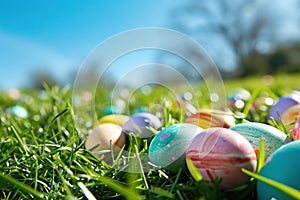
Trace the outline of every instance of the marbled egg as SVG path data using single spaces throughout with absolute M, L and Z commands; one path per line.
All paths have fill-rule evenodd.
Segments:
M 300 140 L 300 115 L 296 121 L 295 126 L 294 124 L 293 135 L 294 140 Z
M 98 121 L 99 124 L 110 123 L 117 124 L 115 125 L 123 126 L 125 122 L 129 120 L 129 116 L 118 114 L 110 114 L 112 115 L 107 115 L 100 118 Z
M 207 109 L 203 109 L 198 112 L 198 113 L 191 115 L 190 116 L 186 118 L 184 122 L 187 123 L 197 125 L 204 129 L 212 127 L 219 127 L 230 128 L 230 127 L 235 125 L 235 120 L 232 114 L 233 113 L 223 112 L 225 111 Z
M 111 145 L 112 143 L 114 152 L 117 152 L 125 145 L 126 139 L 125 135 L 122 132 L 122 128 L 119 126 L 115 124 L 109 123 L 104 123 L 106 124 L 101 124 L 97 126 L 91 131 L 87 137 L 85 144 L 85 148 L 91 152 L 95 152 L 103 150 L 110 150 L 110 143 Z
M 162 126 L 162 124 L 158 117 L 150 113 L 137 113 L 130 117 L 128 121 L 126 121 L 122 127 L 124 132 L 127 134 L 131 132 L 132 133 L 133 133 L 141 138 L 148 138 L 154 135 L 153 132 L 148 129 L 148 127 L 151 127 L 157 130 Z
M 195 125 L 190 124 L 186 124 L 175 124 L 165 128 L 158 133 L 153 139 L 150 144 L 149 149 L 149 157 L 151 162 L 156 165 L 165 168 L 170 171 L 177 172 L 179 168 L 186 169 L 185 158 L 185 154 L 187 149 L 189 145 L 192 141 L 195 136 L 200 133 L 203 129 Z
M 219 186 L 222 189 L 231 188 L 246 183 L 250 180 L 250 177 L 244 174 L 241 170 L 242 167 L 253 172 L 256 170 L 257 158 L 253 148 L 249 142 L 242 136 L 233 130 L 222 128 L 210 128 L 203 131 L 194 138 L 186 153 L 186 157 L 190 159 L 206 181 L 211 181 L 218 177 L 223 178 Z
M 294 91 L 294 92 L 288 95 L 282 97 L 278 99 L 278 100 L 271 108 L 269 114 L 267 118 L 268 120 L 272 120 L 270 119 L 273 118 L 278 121 L 280 116 L 281 118 L 285 112 L 291 107 L 295 105 L 300 104 L 300 92 L 298 91 Z
M 263 138 L 265 141 L 265 155 L 266 157 L 270 156 L 273 152 L 284 144 L 285 144 L 290 141 L 290 140 L 285 133 L 276 128 L 266 124 L 254 122 L 247 122 L 249 123 L 244 123 L 238 124 L 230 128 L 232 130 L 236 131 L 247 139 L 253 147 L 257 155 L 259 152 L 260 146 L 260 142 Z
M 274 152 L 267 160 L 260 172 L 261 176 L 265 177 L 291 187 L 295 189 L 300 190 L 300 174 L 298 170 L 300 163 L 300 141 L 294 141 L 290 143 L 283 146 Z M 263 182 L 259 181 L 257 183 L 257 189 L 258 199 L 263 200 L 267 199 L 290 200 L 294 199 L 285 193 Z M 300 199 L 300 195 L 298 198 Z

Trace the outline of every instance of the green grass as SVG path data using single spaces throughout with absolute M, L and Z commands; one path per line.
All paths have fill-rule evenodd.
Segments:
M 209 187 L 202 178 L 200 174 L 184 172 L 173 173 L 153 167 L 148 171 L 143 171 L 141 167 L 143 160 L 138 156 L 148 152 L 149 141 L 131 139 L 131 146 L 127 149 L 131 154 L 127 157 L 115 155 L 113 163 L 107 162 L 85 150 L 84 145 L 86 135 L 96 122 L 84 123 L 79 127 L 75 120 L 72 105 L 72 89 L 68 87 L 62 88 L 57 86 L 52 88 L 45 88 L 49 98 L 40 98 L 38 90 L 22 90 L 20 98 L 16 100 L 11 98 L 2 90 L 0 97 L 0 140 L 0 199 L 144 199 L 252 199 L 256 197 L 255 188 L 255 178 L 249 183 L 229 190 L 221 191 L 216 188 L 221 180 L 215 180 L 213 187 Z M 258 77 L 225 82 L 225 87 L 228 94 L 234 89 L 242 87 L 248 89 L 255 98 L 249 100 L 244 109 L 236 111 L 237 116 L 243 116 L 239 120 L 247 120 L 264 122 L 268 110 L 254 111 L 250 109 L 253 102 L 256 98 L 266 94 L 275 99 L 300 87 L 300 74 L 296 75 L 282 75 L 274 77 L 272 83 L 267 83 Z M 153 111 L 160 111 L 163 117 L 165 126 L 182 121 L 183 115 L 175 105 L 169 93 L 158 87 L 152 91 L 151 96 L 142 94 L 138 91 L 131 95 L 134 100 L 129 101 L 128 114 L 133 113 L 135 109 L 141 106 L 148 108 L 152 105 L 161 103 L 165 106 L 161 110 L 153 106 Z M 108 91 L 100 91 L 96 98 L 95 108 L 97 114 L 96 119 L 104 115 L 103 110 L 108 103 Z M 10 113 L 6 110 L 12 105 L 20 105 L 28 109 L 29 117 L 24 119 Z M 201 107 L 209 107 L 210 103 L 207 92 L 203 86 L 194 86 L 200 91 L 199 96 L 195 96 Z M 139 173 L 127 173 L 124 169 L 135 166 Z M 87 102 L 83 102 L 83 109 L 92 106 Z M 89 118 L 83 112 L 82 118 Z

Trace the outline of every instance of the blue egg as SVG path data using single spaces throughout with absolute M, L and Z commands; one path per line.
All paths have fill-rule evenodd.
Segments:
M 129 120 L 124 123 L 122 128 L 123 130 L 126 134 L 131 133 L 132 133 L 142 138 L 148 138 L 153 136 L 155 134 L 147 128 L 151 128 L 150 127 L 155 129 L 155 130 L 159 129 L 162 125 L 162 124 L 158 117 L 150 113 L 137 113 L 129 118 Z
M 28 113 L 26 109 L 24 107 L 20 106 L 16 105 L 18 106 L 12 106 L 9 110 L 12 114 L 21 118 L 26 118 L 28 117 Z
M 104 115 L 117 114 L 121 114 L 123 113 L 123 109 L 120 108 L 115 106 L 108 106 L 104 108 L 103 111 Z
M 295 189 L 300 190 L 300 174 L 298 170 L 300 163 L 300 141 L 295 141 L 281 147 L 272 154 L 266 162 L 265 166 L 261 169 L 260 174 L 262 176 L 268 178 L 286 185 Z M 264 200 L 265 199 L 272 199 L 272 198 L 280 200 L 290 200 L 294 199 L 285 193 L 263 182 L 259 181 L 257 183 L 257 189 L 258 199 Z

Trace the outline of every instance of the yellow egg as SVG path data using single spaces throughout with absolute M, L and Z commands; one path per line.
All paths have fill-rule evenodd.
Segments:
M 108 115 L 104 116 L 98 120 L 99 125 L 100 124 L 109 123 L 115 124 L 121 126 L 123 126 L 125 122 L 129 119 L 129 116 L 118 114 L 110 114 L 112 115 Z

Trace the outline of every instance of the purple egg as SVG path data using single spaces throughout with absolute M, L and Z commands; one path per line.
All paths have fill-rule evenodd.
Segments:
M 154 135 L 153 132 L 148 129 L 149 128 L 154 128 L 155 130 L 159 129 L 162 125 L 161 121 L 154 115 L 150 113 L 142 112 L 144 113 L 139 113 L 135 114 L 129 118 L 129 120 L 125 122 L 122 128 L 125 133 L 127 134 L 132 133 L 142 138 L 146 138 L 150 137 Z
M 267 118 L 269 120 L 271 120 L 271 118 L 274 118 L 277 122 L 281 116 L 282 117 L 285 112 L 291 107 L 300 103 L 300 92 L 298 91 L 294 91 L 294 92 L 286 96 L 281 97 L 276 103 L 270 110 L 269 114 Z

